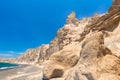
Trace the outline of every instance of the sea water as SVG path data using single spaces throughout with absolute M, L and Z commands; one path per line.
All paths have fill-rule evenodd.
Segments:
M 0 62 L 0 70 L 13 68 L 20 66 L 18 64 L 14 64 L 10 63 Z

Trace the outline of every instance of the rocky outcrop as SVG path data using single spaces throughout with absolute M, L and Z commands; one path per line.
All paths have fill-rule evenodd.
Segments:
M 119 5 L 120 1 L 120 0 L 114 0 L 112 5 L 109 10 L 109 11 L 113 11 L 112 10 L 120 8 L 120 3 Z
M 76 65 L 78 60 L 79 60 L 79 55 L 80 47 L 77 43 L 75 47 L 72 47 L 76 44 L 72 44 L 67 46 L 65 46 L 67 47 L 62 50 L 53 54 L 54 55 L 51 55 L 50 59 L 43 64 L 44 68 L 44 77 L 45 79 L 49 79 L 53 78 L 62 77 L 65 71 L 70 68 Z
M 76 17 L 75 12 L 73 12 L 68 16 L 67 21 L 68 21 L 66 25 L 63 26 L 65 27 L 60 28 L 57 32 L 57 36 L 51 41 L 49 45 L 48 44 L 46 48 L 44 45 L 34 49 L 29 49 L 25 52 L 26 53 L 22 55 L 16 60 L 21 63 L 21 62 L 30 63 L 37 63 L 42 64 L 42 61 L 43 63 L 46 59 L 47 61 L 51 55 L 63 49 L 64 47 L 69 45 L 75 42 L 79 42 L 80 36 L 80 35 L 83 31 L 85 26 L 88 24 L 97 17 L 99 16 L 97 14 L 95 17 L 89 18 L 84 18 L 80 21 L 77 20 Z M 43 60 L 43 56 L 44 56 L 45 60 Z M 79 22 L 79 24 L 76 25 L 76 23 L 77 23 Z M 42 54 L 46 54 L 46 55 L 42 55 Z M 40 60 L 40 61 L 38 60 L 39 58 Z
M 76 17 L 76 13 L 74 12 L 72 12 L 68 17 L 66 21 L 68 25 L 69 24 L 73 24 L 77 26 L 78 26 L 79 22 L 79 21 Z
M 102 32 L 98 32 L 96 33 L 92 33 L 92 35 L 87 36 L 86 39 L 82 45 L 82 49 L 80 53 L 80 58 L 81 62 L 85 63 L 89 63 L 94 61 L 95 63 L 95 59 L 96 60 L 100 57 L 105 56 L 107 54 L 112 54 L 110 50 L 104 45 L 104 41 L 103 34 Z
M 120 80 L 120 77 L 113 74 L 103 73 L 105 74 L 101 74 L 100 78 L 97 80 L 112 80 L 110 79 L 116 80 Z
M 119 70 L 120 64 L 120 59 L 113 55 L 112 53 L 104 44 L 103 34 L 100 32 L 96 32 L 98 33 L 95 33 L 88 37 L 88 35 L 85 41 L 82 46 L 83 46 L 81 51 L 80 53 L 80 57 L 78 62 L 76 66 L 68 72 L 68 74 L 65 80 L 90 80 L 88 79 L 94 80 L 98 80 L 100 77 L 100 80 L 101 80 L 100 76 L 102 76 L 106 73 L 110 75 L 111 74 L 115 75 L 115 76 L 119 77 L 120 69 Z M 108 79 L 111 77 L 107 76 L 108 78 Z M 119 80 L 119 78 L 117 79 Z M 105 79 L 106 80 L 107 78 Z
M 59 80 L 112 80 L 120 80 L 120 0 L 115 0 L 107 13 L 101 15 L 97 14 L 96 13 L 93 17 L 85 18 L 81 19 L 83 20 L 77 20 L 75 12 L 72 12 L 68 17 L 66 21 L 68 23 L 58 30 L 57 35 L 50 43 L 49 45 L 43 45 L 40 47 L 33 49 L 27 50 L 26 53 L 21 56 L 16 60 L 19 62 L 23 62 L 41 64 L 43 67 L 43 71 L 44 79 Z
M 74 12 L 72 12 L 68 17 L 67 22 L 68 20 L 67 24 L 63 25 L 65 26 L 61 28 L 57 31 L 57 35 L 56 38 L 51 41 L 49 45 L 49 47 L 46 52 L 48 52 L 46 53 L 50 55 L 49 56 L 56 52 L 61 50 L 66 46 L 72 43 L 73 42 L 78 42 L 80 38 L 80 35 L 83 31 L 85 26 L 91 22 L 93 20 L 91 19 L 96 19 L 94 17 L 92 18 L 83 18 L 80 22 L 79 20 L 79 24 L 77 26 L 76 24 L 71 21 L 71 19 L 74 20 L 75 18 L 75 21 L 74 22 L 78 23 L 78 20 L 77 20 Z M 98 17 L 97 14 L 96 17 Z
M 56 38 L 54 39 L 50 42 L 49 47 L 46 51 L 47 54 L 49 54 L 48 57 L 51 57 L 49 56 L 56 52 L 60 50 L 59 48 L 58 39 L 59 38 Z
M 51 79 L 52 78 L 56 78 L 56 80 L 62 77 L 62 80 L 110 80 L 108 79 L 119 80 L 120 78 L 120 68 L 119 70 L 120 64 L 120 59 L 119 54 L 120 56 L 119 47 L 119 42 L 120 38 L 119 35 L 120 25 L 120 9 L 118 8 L 113 7 L 114 5 L 119 6 L 118 1 L 120 0 L 115 0 L 112 6 L 108 12 L 102 15 L 95 15 L 94 17 L 90 18 L 83 19 L 81 22 L 80 20 L 78 25 L 75 25 L 70 18 L 67 19 L 71 20 L 67 22 L 67 25 L 66 25 L 58 31 L 57 35 L 57 39 L 59 44 L 59 51 L 56 53 L 52 54 L 49 61 L 45 63 L 44 68 L 44 74 L 45 78 Z M 66 50 L 70 47 L 67 46 L 73 43 L 75 43 L 79 44 L 79 49 L 80 47 L 78 58 L 73 66 L 70 66 L 70 64 L 67 64 L 66 59 L 69 60 L 68 56 L 71 54 L 71 55 L 75 55 L 77 53 L 71 53 L 68 55 L 65 55 L 67 52 L 62 52 L 60 51 Z M 75 18 L 75 14 L 73 13 L 69 16 L 72 16 L 72 18 Z M 71 47 L 76 46 L 76 44 L 75 44 Z M 52 67 L 52 64 L 54 64 L 54 67 Z M 70 56 L 71 60 L 73 59 Z M 61 73 L 62 74 L 57 74 L 57 73 Z M 74 49 L 73 47 L 71 50 Z M 64 59 L 64 54 L 65 56 L 65 58 Z M 83 21 L 87 20 L 86 21 L 86 22 Z M 66 49 L 63 48 L 67 47 L 66 48 Z M 62 65 L 64 64 L 65 66 Z
M 112 32 L 107 33 L 110 36 L 105 38 L 105 44 L 112 51 L 113 54 L 117 56 L 120 57 L 120 22 L 112 27 L 116 27 Z M 117 27 L 116 26 L 117 26 Z
M 49 46 L 47 45 L 43 45 L 39 47 L 34 49 L 29 49 L 25 52 L 26 53 L 17 58 L 17 62 L 22 63 L 31 63 L 42 64 L 43 61 L 48 59 L 48 54 L 47 56 L 46 50 L 47 50 Z
M 43 45 L 39 48 L 41 49 L 39 51 L 41 52 L 39 52 L 35 61 L 36 64 L 42 64 L 44 61 L 49 59 L 49 54 L 46 53 L 46 51 L 49 47 L 49 45 Z
M 100 60 L 98 65 L 99 65 L 102 73 L 109 73 L 119 75 L 120 73 L 120 68 L 119 70 L 120 66 L 120 59 L 118 57 L 111 55 L 107 55 Z
M 116 27 L 113 26 L 117 26 L 118 22 L 119 24 L 120 18 L 120 9 L 118 8 L 119 9 L 114 8 L 116 9 L 112 9 L 112 11 L 108 12 L 107 13 L 103 15 L 95 21 L 92 23 L 86 26 L 83 33 L 82 32 L 81 37 L 84 36 L 86 36 L 90 31 L 111 31 L 115 29 Z M 116 1 L 117 0 L 115 0 L 115 1 Z M 110 30 L 110 29 L 111 29 L 112 30 Z

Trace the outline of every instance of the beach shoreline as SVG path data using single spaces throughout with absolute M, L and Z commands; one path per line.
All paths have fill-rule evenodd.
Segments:
M 25 64 L 20 64 L 20 66 L 14 68 L 8 69 L 6 69 L 0 70 L 0 80 L 19 80 L 20 78 L 24 78 L 22 79 L 26 80 L 31 77 L 31 79 L 29 80 L 32 80 L 32 76 L 33 78 L 35 74 L 36 75 L 38 75 L 34 77 L 36 78 L 42 78 L 42 70 L 40 66 L 31 65 Z

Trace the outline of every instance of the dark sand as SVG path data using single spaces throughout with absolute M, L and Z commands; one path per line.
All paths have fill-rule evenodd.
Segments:
M 0 80 L 28 80 L 29 77 L 31 77 L 31 79 L 30 80 L 43 80 L 39 78 L 42 77 L 42 72 L 41 68 L 37 66 L 27 65 L 22 65 L 18 67 L 12 69 L 0 70 Z M 33 77 L 33 79 L 32 78 Z

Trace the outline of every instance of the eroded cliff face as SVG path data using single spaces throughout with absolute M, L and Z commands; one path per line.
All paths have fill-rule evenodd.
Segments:
M 29 49 L 22 55 L 16 59 L 16 62 L 21 63 L 27 63 L 32 64 L 30 63 L 37 64 L 41 64 L 45 61 L 43 60 L 47 60 L 48 59 L 48 55 L 46 53 L 47 48 L 48 50 L 49 45 L 43 45 L 39 47 L 34 49 Z
M 105 47 L 104 41 L 104 37 L 103 39 L 104 34 L 101 32 L 96 32 L 92 33 L 89 37 L 87 34 L 86 39 L 82 45 L 83 46 L 81 51 L 80 52 L 80 57 L 78 62 L 72 69 L 68 70 L 67 75 L 66 77 L 65 75 L 65 80 L 110 80 L 108 79 L 118 80 L 120 79 L 119 77 L 120 71 L 119 66 L 120 68 L 120 59 L 118 57 L 114 56 L 114 55 L 109 48 L 108 49 L 106 45 Z M 109 76 L 106 76 L 107 75 Z
M 44 45 L 38 48 L 27 50 L 26 53 L 21 56 L 16 60 L 19 62 L 23 62 L 39 64 L 43 66 L 43 74 L 45 79 L 58 80 L 120 80 L 120 0 L 114 0 L 112 5 L 109 10 L 109 11 L 102 15 L 96 14 L 92 17 L 86 18 L 81 19 L 83 20 L 77 20 L 75 12 L 72 12 L 68 17 L 66 21 L 67 24 L 63 25 L 65 26 L 61 28 L 57 31 L 57 36 L 51 41 L 49 45 Z
M 73 17 L 68 17 L 66 25 L 58 31 L 58 33 L 57 38 L 58 36 L 60 40 L 59 51 L 51 55 L 49 60 L 43 64 L 44 68 L 44 77 L 45 79 L 58 80 L 112 80 L 120 80 L 120 35 L 120 5 L 120 0 L 114 0 L 114 1 L 108 12 L 102 15 L 96 15 L 93 17 L 84 19 L 80 21 L 79 21 L 76 19 L 70 19 L 71 18 L 75 18 L 75 13 L 71 13 L 73 14 L 69 15 Z M 75 45 L 78 49 L 74 48 Z M 73 21 L 69 21 L 68 19 L 72 20 Z
M 44 63 L 44 61 L 49 59 L 50 56 L 55 53 L 61 51 L 59 50 L 65 49 L 63 48 L 72 44 L 79 44 L 83 39 L 83 37 L 81 37 L 82 32 L 83 32 L 85 27 L 93 22 L 94 22 L 94 20 L 98 19 L 101 15 L 96 14 L 92 17 L 87 18 L 83 18 L 83 19 L 79 21 L 76 17 L 76 13 L 74 12 L 72 12 L 68 17 L 66 21 L 67 24 L 66 24 L 61 28 L 58 30 L 56 35 L 57 35 L 50 43 L 47 47 L 47 48 L 44 49 L 40 47 L 45 47 L 43 46 L 38 47 L 40 48 L 30 49 L 25 52 L 26 53 L 22 55 L 16 60 L 21 63 L 21 62 L 28 63 L 37 63 L 42 64 L 43 61 Z M 45 57 L 44 60 L 38 61 L 35 59 L 40 59 L 42 58 L 41 51 L 42 51 L 47 55 L 43 57 Z

